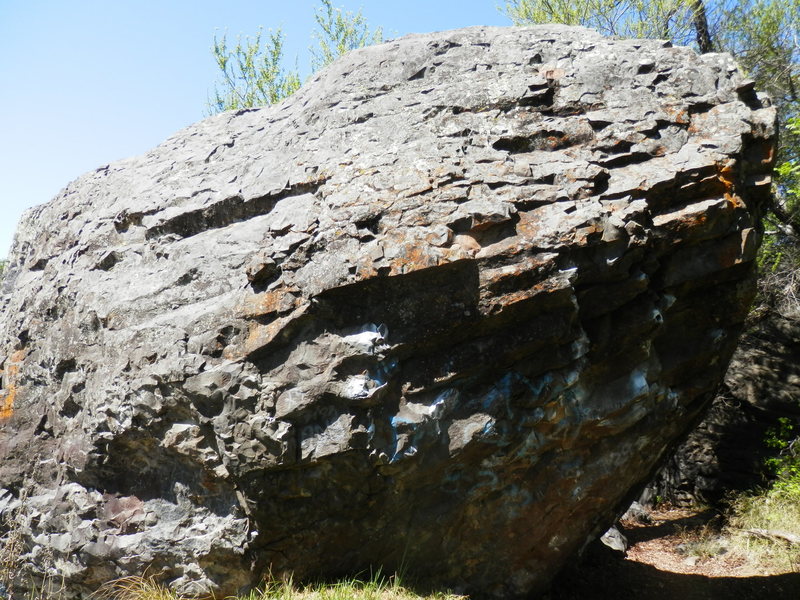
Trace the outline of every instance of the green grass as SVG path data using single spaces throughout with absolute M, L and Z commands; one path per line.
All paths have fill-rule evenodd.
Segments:
M 463 600 L 465 597 L 443 592 L 438 592 L 428 595 L 419 595 L 404 587 L 397 576 L 386 578 L 378 575 L 366 580 L 356 578 L 345 580 L 330 584 L 320 584 L 297 586 L 292 581 L 272 582 L 257 590 L 234 600 Z M 107 584 L 93 596 L 95 600 L 189 600 L 191 599 L 179 596 L 151 579 L 143 577 L 128 577 Z
M 800 492 L 791 488 L 773 487 L 768 490 L 739 496 L 731 504 L 731 513 L 729 517 L 729 528 L 733 550 L 743 555 L 748 561 L 766 572 L 800 572 L 800 543 L 793 543 L 785 537 L 796 537 L 800 540 Z M 772 534 L 765 537 L 755 532 L 765 531 Z

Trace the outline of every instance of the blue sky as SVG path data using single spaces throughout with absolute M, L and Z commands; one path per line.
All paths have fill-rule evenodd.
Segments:
M 211 52 L 214 35 L 227 32 L 229 39 L 255 33 L 260 25 L 266 29 L 281 27 L 286 35 L 286 57 L 307 73 L 314 10 L 319 0 L 275 1 L 207 0 L 0 0 L 0 235 L 0 259 L 8 254 L 16 224 L 25 209 L 50 200 L 69 182 L 85 172 L 118 159 L 141 154 L 178 130 L 206 116 L 206 100 L 218 76 Z M 386 37 L 476 25 L 509 25 L 509 20 L 496 9 L 501 0 L 361 0 L 334 0 L 334 5 L 355 12 L 361 9 L 371 26 L 382 26 Z

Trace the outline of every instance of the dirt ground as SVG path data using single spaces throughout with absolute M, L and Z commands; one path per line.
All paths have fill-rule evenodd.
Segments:
M 627 555 L 610 550 L 598 543 L 589 549 L 582 561 L 570 567 L 558 576 L 546 600 L 598 600 L 603 599 L 676 600 L 800 600 L 800 572 L 766 574 L 756 572 L 734 553 L 723 552 L 712 556 L 698 556 L 687 550 L 703 528 L 713 527 L 715 513 L 711 511 L 697 512 L 676 509 L 653 511 L 650 523 L 626 522 L 624 531 L 629 543 Z

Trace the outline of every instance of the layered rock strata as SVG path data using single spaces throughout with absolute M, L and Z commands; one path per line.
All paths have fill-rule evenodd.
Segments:
M 670 447 L 708 403 L 723 375 L 752 296 L 761 206 L 769 196 L 775 114 L 725 55 L 704 55 L 656 41 L 610 40 L 586 29 L 544 26 L 531 28 L 480 28 L 413 36 L 353 52 L 323 71 L 289 100 L 274 107 L 221 114 L 187 128 L 141 157 L 105 166 L 71 183 L 55 200 L 28 213 L 20 225 L 3 288 L 0 334 L 2 389 L 0 508 L 21 544 L 17 583 L 57 575 L 75 598 L 113 577 L 147 571 L 184 594 L 230 594 L 270 573 L 306 578 L 399 568 L 421 580 L 484 596 L 519 597 L 543 587 L 561 564 L 610 525 Z

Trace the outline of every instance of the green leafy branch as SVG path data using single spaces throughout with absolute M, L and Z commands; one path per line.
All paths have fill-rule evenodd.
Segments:
M 282 30 L 269 31 L 267 37 L 260 28 L 255 37 L 238 38 L 235 46 L 229 48 L 225 34 L 219 39 L 215 36 L 212 51 L 216 64 L 220 71 L 220 80 L 215 87 L 213 96 L 208 103 L 209 113 L 214 114 L 227 110 L 233 110 L 274 104 L 286 98 L 299 89 L 301 82 L 297 68 L 287 70 L 283 65 L 284 38 Z M 382 28 L 371 31 L 361 11 L 355 14 L 334 7 L 330 0 L 321 0 L 322 5 L 315 10 L 315 20 L 319 29 L 312 35 L 317 41 L 317 48 L 311 48 L 312 68 L 316 71 L 326 66 L 350 50 L 382 42 Z
M 214 38 L 213 52 L 216 63 L 221 72 L 222 82 L 214 91 L 214 96 L 209 105 L 210 113 L 214 113 L 276 103 L 294 93 L 300 86 L 300 78 L 296 71 L 286 71 L 282 65 L 283 57 L 283 34 L 281 30 L 270 31 L 266 40 L 262 43 L 263 31 L 260 29 L 254 38 L 238 38 L 235 47 L 229 50 L 225 34 L 221 39 Z
M 317 8 L 315 12 L 315 20 L 319 29 L 312 34 L 317 41 L 317 48 L 311 48 L 312 62 L 312 70 L 317 71 L 328 65 L 348 51 L 383 42 L 382 30 L 380 27 L 371 32 L 365 18 L 360 11 L 355 14 L 333 7 L 331 0 L 321 0 L 322 6 Z

